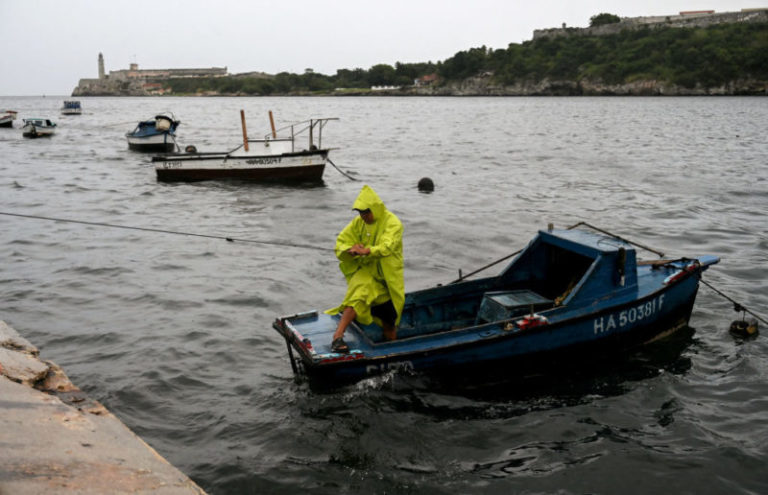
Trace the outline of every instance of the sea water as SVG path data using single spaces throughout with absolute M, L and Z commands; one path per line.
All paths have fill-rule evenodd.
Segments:
M 0 212 L 91 222 L 82 224 L 0 215 L 0 317 L 40 348 L 42 357 L 60 364 L 73 381 L 210 493 L 389 493 L 768 493 L 768 345 L 763 336 L 747 341 L 733 338 L 726 329 L 740 316 L 722 296 L 701 285 L 688 329 L 676 338 L 606 364 L 558 376 L 509 376 L 501 369 L 488 375 L 437 380 L 392 373 L 322 395 L 294 382 L 284 342 L 270 326 L 277 316 L 337 305 L 346 288 L 332 251 L 336 235 L 355 214 L 350 208 L 362 184 L 370 184 L 404 223 L 405 283 L 409 291 L 445 283 L 524 247 L 538 229 L 586 222 L 676 257 L 714 254 L 723 258 L 703 278 L 751 310 L 768 316 L 768 98 L 424 98 L 370 97 L 264 98 L 82 98 L 83 115 L 58 116 L 64 98 L 0 97 L 0 107 L 58 121 L 57 135 L 47 139 L 24 139 L 19 128 L 0 130 Z M 149 155 L 129 151 L 124 135 L 140 121 L 169 110 L 181 121 L 178 142 L 205 151 L 227 151 L 243 142 L 239 110 L 244 109 L 250 136 L 268 134 L 270 109 L 278 127 L 311 118 L 339 117 L 323 130 L 322 145 L 334 148 L 329 157 L 352 179 L 327 166 L 323 184 L 312 186 L 266 185 L 231 182 L 159 183 Z M 211 235 L 204 237 L 114 228 L 102 224 Z M 434 193 L 419 193 L 416 183 L 425 176 L 435 181 Z

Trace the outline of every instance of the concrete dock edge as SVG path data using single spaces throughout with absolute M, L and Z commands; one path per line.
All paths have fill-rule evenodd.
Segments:
M 203 490 L 183 473 L 173 466 L 128 428 L 101 404 L 89 398 L 71 382 L 63 371 L 54 363 L 40 359 L 38 350 L 5 322 L 0 321 L 0 495 L 69 493 L 88 494 L 150 493 L 155 494 L 206 494 Z

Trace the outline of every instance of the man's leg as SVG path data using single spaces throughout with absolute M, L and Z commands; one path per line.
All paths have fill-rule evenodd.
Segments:
M 377 317 L 381 322 L 383 338 L 387 341 L 391 341 L 396 340 L 396 335 L 397 329 L 395 324 L 397 316 L 396 311 L 391 300 L 390 300 L 382 304 L 371 307 L 371 314 Z
M 343 311 L 338 325 L 336 330 L 333 336 L 333 340 L 340 338 L 342 338 L 347 327 L 356 317 L 356 312 L 354 308 L 348 305 Z
M 396 340 L 396 336 L 397 330 L 395 325 L 393 324 L 382 322 L 382 332 L 385 340 L 390 341 Z

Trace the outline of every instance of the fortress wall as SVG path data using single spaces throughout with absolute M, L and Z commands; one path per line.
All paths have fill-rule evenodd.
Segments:
M 624 18 L 618 23 L 586 28 L 555 28 L 534 30 L 533 40 L 556 36 L 602 36 L 616 34 L 626 29 L 639 29 L 649 27 L 706 27 L 718 24 L 744 22 L 768 22 L 768 8 L 760 10 L 752 10 L 737 12 L 706 14 L 677 15 L 667 16 L 650 16 L 631 18 Z

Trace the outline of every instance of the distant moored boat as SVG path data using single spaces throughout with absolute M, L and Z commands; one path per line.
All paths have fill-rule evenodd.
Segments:
M 49 119 L 41 118 L 30 118 L 26 119 L 23 119 L 24 123 L 22 130 L 23 136 L 31 138 L 46 137 L 52 136 L 55 132 L 57 125 Z
M 12 123 L 16 118 L 18 112 L 11 110 L 4 110 L 0 115 L 0 127 L 5 127 L 10 128 L 14 125 Z
M 158 181 L 193 181 L 230 179 L 256 181 L 275 181 L 316 182 L 321 180 L 330 150 L 322 147 L 322 130 L 327 122 L 336 118 L 321 118 L 293 124 L 276 131 L 272 125 L 272 132 L 261 139 L 249 139 L 245 131 L 244 114 L 242 114 L 244 142 L 230 151 L 214 152 L 199 152 L 193 147 L 186 153 L 172 153 L 153 157 Z M 300 144 L 298 136 L 305 132 L 308 137 L 304 144 Z M 278 136 L 279 131 L 285 131 L 285 136 Z
M 65 100 L 61 112 L 64 115 L 79 115 L 82 113 L 82 109 L 80 101 L 72 100 Z
M 135 151 L 158 152 L 172 152 L 176 146 L 175 132 L 180 123 L 173 115 L 158 114 L 154 119 L 140 122 L 132 132 L 126 134 L 127 141 L 130 149 Z

